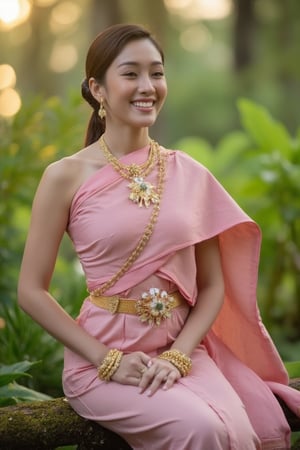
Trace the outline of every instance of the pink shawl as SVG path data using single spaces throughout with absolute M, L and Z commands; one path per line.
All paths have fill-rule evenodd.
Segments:
M 282 397 L 293 411 L 300 416 L 300 393 L 288 387 L 288 376 L 276 349 L 261 320 L 257 306 L 256 293 L 261 234 L 258 227 L 235 202 L 206 168 L 182 152 L 162 149 L 167 156 L 166 177 L 159 218 L 148 245 L 131 268 L 105 295 L 112 295 L 126 291 L 154 274 L 175 283 L 191 306 L 195 303 L 197 294 L 194 244 L 218 235 L 224 272 L 226 296 L 224 305 L 208 337 L 208 343 L 211 355 L 234 386 L 234 371 L 238 361 L 250 368 L 277 394 Z M 128 185 L 111 166 L 107 165 L 97 172 L 82 185 L 75 195 L 72 203 L 68 230 L 85 273 L 89 290 L 95 289 L 114 275 L 132 251 L 149 221 L 152 208 L 139 208 L 127 199 L 129 192 Z M 147 147 L 124 156 L 121 161 L 127 165 L 133 162 L 140 164 L 147 159 Z M 157 175 L 155 170 L 146 179 L 157 186 Z

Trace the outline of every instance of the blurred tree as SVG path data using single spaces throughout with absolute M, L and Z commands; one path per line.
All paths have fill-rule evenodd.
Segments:
M 152 0 L 151 2 L 143 0 L 144 1 L 136 0 L 119 0 L 121 10 L 123 15 L 124 21 L 132 23 L 137 23 L 148 27 L 151 31 L 156 36 L 163 46 L 164 46 L 166 35 L 168 32 L 168 13 L 163 0 Z
M 53 0 L 51 4 L 42 7 L 38 1 L 32 1 L 32 10 L 26 22 L 14 28 L 0 27 L 0 39 L 2 62 L 13 65 L 17 74 L 17 88 L 25 101 L 28 94 L 41 92 L 47 96 L 55 94 L 64 97 L 70 84 L 79 88 L 84 72 L 84 61 L 86 50 L 92 38 L 108 25 L 121 22 L 134 22 L 146 25 L 154 32 L 166 50 L 172 99 L 165 109 L 163 125 L 157 127 L 160 139 L 166 137 L 170 144 L 183 135 L 200 135 L 214 142 L 218 141 L 222 135 L 238 126 L 238 115 L 235 105 L 238 96 L 246 96 L 266 106 L 294 132 L 297 125 L 298 110 L 297 93 L 300 88 L 300 70 L 297 62 L 300 44 L 300 2 L 296 0 L 266 0 L 262 2 L 255 0 L 234 0 L 231 14 L 219 20 L 210 20 L 189 12 L 187 6 L 175 15 L 170 2 L 159 0 L 100 0 L 75 0 L 61 1 Z M 75 54 L 73 63 L 68 67 L 63 67 L 68 58 L 68 47 Z M 54 69 L 52 59 L 56 49 L 61 56 Z M 70 18 L 74 9 L 79 11 L 71 24 Z M 187 43 L 186 35 L 190 36 Z
M 20 54 L 20 63 L 22 76 L 22 80 L 24 81 L 25 92 L 41 92 L 46 96 L 52 95 L 55 91 L 56 80 L 54 76 L 49 76 L 49 67 L 48 62 L 52 44 L 52 40 L 49 35 L 49 25 L 48 27 L 49 12 L 48 8 L 42 8 L 33 3 L 32 6 L 32 11 L 28 20 L 28 24 L 31 30 L 31 38 L 27 40 Z
M 95 0 L 91 0 L 91 5 L 88 16 L 91 26 L 89 29 L 89 33 L 91 40 L 101 31 L 108 26 L 113 24 L 122 23 L 123 21 L 123 15 L 120 6 L 119 0 L 113 0 L 115 1 L 107 0 L 101 0 L 103 1 Z
M 254 9 L 254 0 L 234 0 L 234 19 L 233 32 L 234 40 L 233 44 L 234 54 L 234 66 L 237 71 L 239 71 L 250 65 L 253 61 L 253 34 L 254 32 L 256 19 Z

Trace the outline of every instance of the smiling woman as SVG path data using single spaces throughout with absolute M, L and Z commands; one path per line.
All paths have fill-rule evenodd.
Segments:
M 166 149 L 150 138 L 149 132 L 164 104 L 167 93 L 163 52 L 149 31 L 137 25 L 113 25 L 98 35 L 90 46 L 86 61 L 86 77 L 82 83 L 82 94 L 93 109 L 87 132 L 85 146 L 74 154 L 49 166 L 44 173 L 33 202 L 32 217 L 21 269 L 18 292 L 20 306 L 52 335 L 65 345 L 63 388 L 69 403 L 80 416 L 97 422 L 122 436 L 133 449 L 188 450 L 229 450 L 288 449 L 290 444 L 290 429 L 274 393 L 283 398 L 295 412 L 300 405 L 300 394 L 288 387 L 287 373 L 259 317 L 255 293 L 260 242 L 260 229 L 238 206 L 207 169 L 179 150 Z M 68 232 L 84 270 L 89 295 L 84 301 L 79 315 L 75 321 L 62 309 L 48 291 L 63 233 Z

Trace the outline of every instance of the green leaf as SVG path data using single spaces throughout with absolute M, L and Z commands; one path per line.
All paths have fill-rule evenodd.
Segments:
M 8 406 L 13 405 L 14 405 L 18 402 L 13 398 L 0 398 L 0 407 Z
M 11 399 L 15 399 L 16 402 L 21 401 L 40 401 L 52 399 L 49 396 L 20 385 L 14 382 L 0 388 L 0 399 Z
M 278 149 L 283 155 L 288 155 L 291 153 L 293 146 L 291 137 L 282 123 L 275 121 L 265 108 L 263 106 L 257 105 L 249 100 L 245 99 L 240 99 L 238 102 L 238 108 L 240 112 L 243 125 L 255 142 L 260 148 L 263 151 L 269 152 Z
M 213 165 L 213 152 L 212 148 L 208 142 L 203 139 L 196 137 L 188 137 L 182 139 L 176 143 L 176 148 L 183 151 L 199 162 L 205 165 L 206 167 L 211 168 Z
M 12 365 L 1 365 L 0 368 L 0 387 L 5 385 L 23 376 L 27 376 L 30 377 L 30 375 L 26 373 L 24 373 L 32 367 L 32 366 L 37 364 L 39 362 L 21 361 L 23 362 L 19 362 Z
M 284 364 L 287 370 L 290 377 L 291 378 L 295 378 L 300 377 L 300 361 L 294 361 L 292 362 L 285 362 Z
M 30 377 L 30 375 L 22 372 L 18 373 L 8 374 L 1 374 L 0 377 L 0 387 L 3 386 L 4 386 L 17 379 L 24 376 Z
M 223 137 L 219 142 L 212 155 L 213 161 L 213 170 L 215 175 L 223 182 L 224 177 L 228 176 L 231 180 L 240 175 L 242 171 L 242 165 L 246 164 L 247 156 L 250 146 L 250 141 L 248 136 L 245 132 L 239 131 L 234 131 Z

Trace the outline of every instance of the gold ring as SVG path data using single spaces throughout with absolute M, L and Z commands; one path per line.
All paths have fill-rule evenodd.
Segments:
M 143 375 L 146 370 L 146 367 L 142 367 L 140 370 L 140 373 Z

